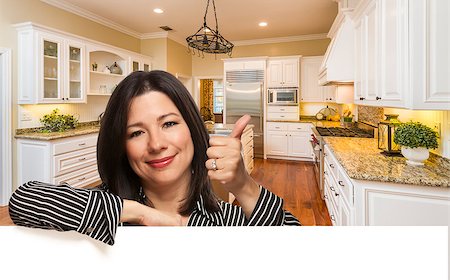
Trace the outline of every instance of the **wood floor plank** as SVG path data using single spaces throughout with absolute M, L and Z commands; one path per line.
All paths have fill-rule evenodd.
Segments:
M 328 226 L 332 224 L 324 201 L 320 198 L 320 192 L 315 177 L 313 164 L 309 162 L 292 161 L 268 159 L 254 159 L 254 169 L 251 175 L 255 180 L 266 188 L 284 199 L 284 207 L 300 220 L 303 225 L 321 225 Z

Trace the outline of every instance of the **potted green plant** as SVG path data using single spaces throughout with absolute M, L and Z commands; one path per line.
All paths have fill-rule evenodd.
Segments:
M 72 115 L 68 114 L 64 115 L 63 114 L 59 114 L 59 109 L 56 108 L 49 114 L 44 115 L 40 120 L 40 121 L 43 125 L 44 126 L 42 130 L 44 132 L 62 132 L 66 130 L 67 129 L 72 129 L 76 127 L 78 123 L 78 119 Z
M 401 145 L 401 152 L 404 157 L 407 158 L 407 164 L 418 166 L 424 165 L 424 161 L 429 158 L 429 149 L 434 149 L 438 147 L 438 143 L 437 141 L 438 137 L 437 133 L 430 128 L 423 124 L 419 122 L 414 122 L 410 121 L 410 122 L 400 124 L 398 128 L 395 130 L 394 137 L 394 143 Z

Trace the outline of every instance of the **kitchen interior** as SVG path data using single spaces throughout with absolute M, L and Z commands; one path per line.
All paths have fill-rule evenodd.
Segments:
M 8 224 L 6 204 L 15 187 L 29 180 L 39 180 L 57 184 L 65 181 L 76 187 L 91 187 L 99 183 L 96 161 L 96 145 L 99 121 L 114 88 L 131 71 L 165 70 L 179 78 L 195 98 L 210 135 L 227 135 L 240 115 L 249 114 L 253 117 L 241 138 L 245 168 L 255 179 L 272 184 L 273 190 L 285 194 L 286 206 L 306 225 L 360 226 L 364 225 L 448 225 L 450 193 L 450 106 L 448 18 L 449 4 L 446 0 L 407 1 L 375 0 L 342 0 L 288 1 L 278 10 L 271 9 L 274 1 L 215 1 L 221 34 L 233 43 L 220 52 L 199 48 L 185 40 L 206 20 L 214 30 L 214 10 L 205 8 L 208 1 L 196 0 L 189 4 L 174 0 L 158 2 L 159 6 L 131 7 L 126 2 L 111 8 L 108 1 L 0 0 L 0 47 L 2 92 L 11 96 L 2 100 L 2 114 L 1 155 L 1 224 Z M 416 121 L 430 128 L 438 137 L 438 147 L 430 150 L 429 158 L 422 163 L 408 163 L 394 137 L 398 124 Z M 74 127 L 61 132 L 50 132 L 43 128 L 42 120 L 56 109 L 57 113 L 75 118 Z M 234 202 L 234 197 L 215 184 L 214 189 L 222 200 Z M 211 30 L 199 28 L 200 35 L 210 34 Z

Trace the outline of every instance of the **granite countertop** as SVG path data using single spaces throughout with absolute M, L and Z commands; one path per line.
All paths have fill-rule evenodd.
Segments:
M 371 138 L 328 137 L 324 137 L 325 142 L 334 154 L 336 158 L 346 171 L 350 178 L 354 179 L 416 185 L 450 188 L 450 160 L 431 153 L 429 158 L 422 167 L 411 166 L 406 164 L 406 160 L 403 156 L 391 157 L 383 155 L 377 147 L 378 145 L 377 139 Z
M 16 131 L 15 138 L 27 139 L 42 140 L 52 140 L 76 136 L 85 135 L 94 133 L 98 133 L 100 128 L 98 121 L 89 122 L 81 123 L 74 129 L 69 129 L 63 132 L 42 132 L 41 128 L 37 128 L 17 129 Z

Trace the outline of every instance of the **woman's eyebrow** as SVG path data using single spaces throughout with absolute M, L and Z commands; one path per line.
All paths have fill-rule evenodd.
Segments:
M 180 115 L 174 112 L 170 112 L 172 113 L 168 113 L 160 116 L 156 119 L 159 121 L 163 120 L 163 119 L 172 115 L 175 116 L 180 117 Z

